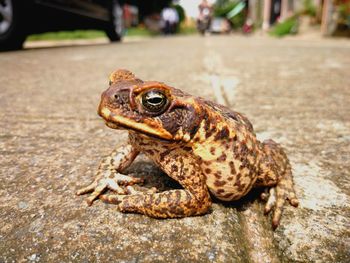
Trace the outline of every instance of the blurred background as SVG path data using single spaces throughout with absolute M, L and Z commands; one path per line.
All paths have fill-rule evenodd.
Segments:
M 198 32 L 202 34 L 224 34 L 237 33 L 241 34 L 264 33 L 279 37 L 291 34 L 318 34 L 324 36 L 350 36 L 350 0 L 219 0 L 215 1 L 183 0 L 151 0 L 147 1 L 127 0 L 30 0 L 26 1 L 16 0 L 0 0 L 0 50 L 22 49 L 24 43 L 42 40 L 93 39 L 107 39 L 111 41 L 120 41 L 123 37 L 140 36 L 152 36 L 176 34 L 192 34 Z

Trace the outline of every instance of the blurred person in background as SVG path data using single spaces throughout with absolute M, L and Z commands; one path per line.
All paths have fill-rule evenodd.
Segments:
M 199 15 L 197 21 L 197 27 L 198 31 L 202 34 L 205 34 L 206 31 L 209 30 L 213 13 L 213 8 L 211 4 L 206 0 L 203 0 L 198 7 L 199 9 Z
M 171 7 L 165 7 L 162 11 L 161 15 L 163 32 L 166 35 L 171 34 L 175 34 L 176 32 L 177 26 L 179 22 L 179 16 L 175 8 Z

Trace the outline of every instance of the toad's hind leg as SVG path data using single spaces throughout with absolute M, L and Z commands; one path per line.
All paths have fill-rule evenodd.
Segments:
M 267 140 L 263 142 L 264 156 L 261 163 L 259 175 L 255 186 L 259 187 L 264 186 L 270 186 L 269 195 L 264 211 L 266 215 L 274 208 L 272 223 L 274 230 L 279 224 L 285 202 L 287 199 L 292 206 L 297 207 L 299 203 L 295 193 L 291 167 L 288 159 L 281 146 L 276 143 L 272 140 Z
M 275 229 L 279 224 L 285 202 L 287 199 L 292 206 L 297 207 L 299 203 L 294 190 L 293 184 L 290 167 L 280 179 L 276 186 L 270 189 L 270 195 L 267 201 L 264 212 L 265 214 L 269 213 L 274 206 L 274 210 L 272 224 Z

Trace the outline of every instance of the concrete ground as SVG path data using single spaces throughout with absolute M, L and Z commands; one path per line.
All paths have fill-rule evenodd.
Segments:
M 343 40 L 305 40 L 231 36 L 159 38 L 121 44 L 107 44 L 27 50 L 0 54 L 0 219 L 0 262 L 270 262 L 350 262 L 350 88 L 350 42 Z M 273 138 L 284 146 L 292 163 L 297 194 L 300 200 L 300 208 L 286 207 L 280 226 L 276 231 L 271 231 L 270 218 L 263 215 L 263 203 L 253 194 L 241 201 L 230 204 L 214 203 L 211 213 L 204 216 L 180 219 L 159 220 L 140 215 L 119 213 L 113 206 L 98 201 L 91 207 L 86 206 L 85 197 L 75 196 L 75 191 L 92 180 L 100 159 L 127 138 L 126 133 L 106 128 L 96 112 L 100 94 L 108 85 L 107 76 L 116 68 L 130 69 L 143 79 L 162 81 L 196 95 L 215 100 L 247 115 L 254 125 L 259 138 Z M 146 158 L 138 158 L 130 170 L 148 178 L 149 183 L 168 189 L 173 184 Z

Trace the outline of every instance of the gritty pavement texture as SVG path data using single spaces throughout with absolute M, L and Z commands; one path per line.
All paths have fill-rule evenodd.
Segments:
M 30 50 L 0 53 L 0 223 L 0 262 L 244 262 L 350 262 L 350 88 L 350 42 L 342 40 L 316 40 L 276 39 L 257 37 L 219 36 L 207 37 L 192 36 L 188 37 L 160 38 L 121 44 L 105 44 Z M 75 196 L 76 190 L 92 181 L 100 159 L 116 146 L 126 140 L 125 132 L 108 129 L 97 115 L 96 110 L 101 92 L 108 87 L 107 77 L 115 68 L 125 68 L 135 72 L 141 79 L 162 81 L 196 95 L 215 100 L 247 115 L 252 122 L 260 139 L 272 138 L 284 146 L 292 162 L 297 194 L 300 200 L 300 208 L 287 206 L 278 229 L 272 232 L 269 217 L 263 215 L 263 204 L 254 193 L 240 202 L 226 203 L 215 202 L 209 214 L 199 217 L 165 220 L 152 219 L 142 215 L 119 213 L 114 206 L 97 201 L 91 207 L 87 207 L 84 196 Z M 148 184 L 165 189 L 177 186 L 145 157 L 140 157 L 128 170 L 148 179 Z

